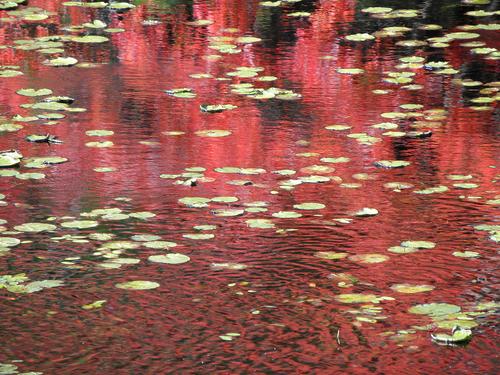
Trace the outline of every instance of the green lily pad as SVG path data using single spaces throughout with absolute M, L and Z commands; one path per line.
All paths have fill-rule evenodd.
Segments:
M 99 136 L 97 137 L 104 136 L 109 136 L 114 134 L 114 132 L 110 130 L 90 130 L 85 132 L 85 134 L 88 136 Z
M 405 167 L 411 164 L 411 163 L 407 161 L 397 160 L 379 160 L 381 161 L 376 161 L 374 164 L 376 167 L 388 169 L 400 168 Z
M 154 249 L 169 249 L 177 246 L 177 243 L 168 241 L 154 240 L 156 241 L 148 241 L 143 243 L 143 246 Z
M 268 229 L 274 228 L 275 224 L 269 219 L 247 219 L 246 222 L 247 226 L 251 228 Z
M 280 212 L 273 213 L 272 216 L 277 218 L 281 218 L 285 219 L 290 218 L 298 218 L 302 217 L 302 214 L 292 211 L 278 211 Z
M 432 290 L 436 288 L 435 287 L 430 285 L 417 285 L 404 283 L 402 284 L 392 284 L 391 289 L 395 291 L 400 293 L 411 294 L 416 293 L 427 292 Z
M 224 137 L 228 136 L 232 134 L 232 132 L 228 130 L 213 129 L 209 129 L 207 130 L 203 130 L 197 131 L 194 133 L 198 136 L 203 137 L 208 137 L 212 138 L 219 137 Z
M 83 309 L 85 310 L 89 310 L 101 308 L 107 301 L 108 300 L 98 300 L 89 304 L 83 305 L 82 306 Z
M 133 290 L 146 290 L 158 288 L 161 285 L 155 282 L 139 280 L 136 280 L 132 281 L 115 284 L 115 288 L 116 287 L 120 289 Z
M 190 261 L 190 257 L 183 254 L 177 253 L 168 253 L 170 254 L 160 255 L 154 255 L 147 258 L 151 262 L 157 263 L 174 264 L 182 264 Z
M 203 104 L 201 105 L 200 106 L 200 110 L 203 112 L 213 113 L 217 113 L 238 108 L 237 106 L 229 104 L 223 104 L 213 105 Z
M 194 240 L 205 240 L 212 239 L 216 236 L 214 234 L 206 233 L 190 233 L 186 234 L 183 234 L 183 237 L 186 238 Z
M 363 217 L 375 216 L 378 215 L 379 211 L 377 209 L 371 208 L 366 208 L 366 207 L 354 213 L 354 216 Z
M 55 67 L 66 67 L 74 65 L 78 63 L 78 60 L 72 57 L 56 57 L 58 58 L 51 59 L 44 62 L 45 65 L 47 65 Z
M 480 253 L 472 251 L 466 251 L 462 252 L 456 251 L 451 254 L 454 256 L 464 258 L 475 258 L 480 257 Z M 1 246 L 1 242 L 0 244 Z
M 160 236 L 147 234 L 144 234 L 140 235 L 133 235 L 131 238 L 132 240 L 140 242 L 147 242 L 160 240 L 161 238 Z
M 178 202 L 187 206 L 197 208 L 208 207 L 208 203 L 212 200 L 211 199 L 202 197 L 185 197 L 179 199 Z
M 93 142 L 89 142 L 85 143 L 85 146 L 95 148 L 108 148 L 114 146 L 114 143 L 111 141 L 106 141 L 98 142 L 100 141 L 97 141 Z
M 12 247 L 16 246 L 22 242 L 19 239 L 10 237 L 0 237 L 0 247 L 3 248 L 8 247 Z
M 46 223 L 37 223 L 31 222 L 33 223 L 26 223 L 19 225 L 18 225 L 13 228 L 17 231 L 24 232 L 37 233 L 47 231 L 52 231 L 56 230 L 57 227 L 55 225 Z
M 96 221 L 86 220 L 74 220 L 76 221 L 71 221 L 60 223 L 61 227 L 67 228 L 78 229 L 83 229 L 92 228 L 97 226 L 100 224 Z
M 375 38 L 373 35 L 365 33 L 359 33 L 355 34 L 352 34 L 345 37 L 346 40 L 353 41 L 363 41 L 374 40 Z
M 387 256 L 382 254 L 374 253 L 370 253 L 368 254 L 361 254 L 349 256 L 349 259 L 356 262 L 368 264 L 381 263 L 386 261 L 390 259 L 391 258 Z
M 326 251 L 322 251 L 314 253 L 314 256 L 320 258 L 330 260 L 337 260 L 345 258 L 350 255 L 349 254 L 349 253 L 342 252 Z
M 458 328 L 452 330 L 452 335 L 445 334 L 441 333 L 431 334 L 432 340 L 441 343 L 447 344 L 451 344 L 469 341 L 472 337 L 472 332 L 470 329 L 462 328 L 458 327 Z
M 16 91 L 16 93 L 23 96 L 32 97 L 51 95 L 53 92 L 52 90 L 44 88 L 40 89 L 36 89 L 29 88 L 25 89 L 21 89 Z
M 419 241 L 413 240 L 407 240 L 402 242 L 401 241 L 401 246 L 404 247 L 422 249 L 433 249 L 436 245 L 435 243 L 428 241 L 423 241 L 417 240 Z
M 443 316 L 460 312 L 461 308 L 456 305 L 444 303 L 430 303 L 426 304 L 421 304 L 413 306 L 408 310 L 410 313 L 423 315 L 427 315 L 434 318 L 435 317 Z
M 324 209 L 326 206 L 324 204 L 320 203 L 309 202 L 305 202 L 305 203 L 296 204 L 293 206 L 295 209 L 304 210 L 317 210 Z
M 132 218 L 143 220 L 144 220 L 152 218 L 156 216 L 154 213 L 146 211 L 141 211 L 139 212 L 133 212 L 128 215 Z
M 71 41 L 79 43 L 103 43 L 109 41 L 109 38 L 103 36 L 95 35 L 87 35 L 83 36 L 75 36 L 71 37 Z
M 335 298 L 338 302 L 345 303 L 378 303 L 379 299 L 376 295 L 372 294 L 358 294 L 354 293 L 352 294 L 342 294 L 335 296 Z

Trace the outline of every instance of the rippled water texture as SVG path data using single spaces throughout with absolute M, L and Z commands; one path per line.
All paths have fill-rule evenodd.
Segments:
M 0 12 L 0 150 L 15 149 L 23 155 L 0 156 L 0 163 L 19 162 L 18 166 L 0 168 L 0 271 L 0 374 L 22 373 L 71 374 L 495 374 L 498 338 L 494 326 L 498 305 L 499 161 L 498 1 L 400 1 L 310 0 L 263 2 L 252 0 L 141 0 L 130 10 L 110 8 L 106 2 L 90 4 L 52 0 L 30 0 L 28 4 Z M 455 325 L 472 331 L 466 343 L 436 342 L 431 335 L 450 334 Z

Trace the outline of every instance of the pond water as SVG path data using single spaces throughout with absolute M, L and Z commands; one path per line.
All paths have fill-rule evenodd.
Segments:
M 499 31 L 497 1 L 422 1 L 284 0 L 280 1 L 232 0 L 146 0 L 131 2 L 92 2 L 33 0 L 0 2 L 0 47 L 0 150 L 18 150 L 0 155 L 0 333 L 0 374 L 28 373 L 61 374 L 338 374 L 494 374 L 497 358 L 495 320 L 498 308 L 499 172 Z

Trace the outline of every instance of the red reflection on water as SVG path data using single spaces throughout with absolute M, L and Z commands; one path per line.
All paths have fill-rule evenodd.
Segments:
M 1 148 L 19 148 L 26 156 L 57 155 L 67 157 L 71 162 L 44 170 L 48 177 L 41 181 L 0 180 L 10 206 L 1 210 L 9 225 L 74 214 L 110 205 L 157 212 L 160 218 L 151 224 L 109 224 L 109 228 L 126 237 L 134 233 L 158 233 L 180 244 L 179 249 L 193 258 L 184 268 L 160 268 L 145 261 L 151 250 L 140 251 L 141 266 L 99 272 L 87 264 L 82 271 L 70 271 L 59 264 L 66 256 L 91 254 L 93 246 L 51 244 L 46 237 L 0 261 L 6 271 L 31 273 L 34 278 L 67 277 L 67 286 L 25 296 L 3 295 L 2 329 L 7 339 L 0 360 L 25 359 L 27 370 L 49 373 L 337 373 L 429 373 L 445 369 L 449 373 L 494 373 L 494 335 L 485 319 L 467 348 L 447 348 L 431 344 L 427 331 L 416 331 L 408 344 L 382 335 L 430 323 L 405 311 L 415 303 L 443 301 L 469 307 L 477 300 L 495 298 L 486 281 L 494 283 L 494 247 L 484 233 L 473 232 L 471 225 L 493 221 L 494 210 L 481 202 L 494 197 L 498 144 L 493 111 L 475 112 L 464 104 L 464 91 L 448 78 L 417 70 L 415 80 L 424 89 L 413 92 L 382 83 L 382 73 L 396 70 L 400 54 L 392 39 L 378 40 L 367 48 L 342 42 L 357 14 L 355 1 L 318 1 L 309 20 L 286 18 L 274 25 L 269 11 L 258 7 L 258 1 L 236 2 L 227 0 L 178 5 L 173 13 L 156 12 L 153 0 L 122 15 L 62 6 L 63 1 L 33 1 L 29 4 L 59 13 L 47 22 L 21 29 L 21 23 L 7 23 L 0 28 L 0 44 L 11 44 L 13 40 L 59 34 L 58 26 L 78 25 L 100 17 L 127 31 L 109 36 L 112 42 L 102 45 L 69 45 L 66 53 L 82 61 L 103 64 L 93 68 L 48 68 L 42 64 L 45 57 L 33 51 L 0 50 L 2 65 L 20 65 L 25 76 L 0 80 L 0 103 L 6 116 L 32 113 L 18 106 L 31 100 L 12 94 L 21 87 L 50 87 L 56 94 L 76 97 L 75 105 L 87 108 L 85 113 L 70 114 L 57 125 L 26 124 L 22 131 L 0 137 Z M 267 213 L 231 220 L 215 219 L 206 211 L 180 209 L 176 199 L 188 195 L 210 196 L 237 195 L 242 202 L 269 201 L 269 212 L 292 209 L 294 203 L 319 201 L 328 205 L 321 218 L 306 213 L 304 220 L 279 223 L 285 228 L 299 227 L 299 232 L 280 237 L 272 231 L 251 231 L 244 222 L 248 217 L 270 217 Z M 350 156 L 351 163 L 334 165 L 343 182 L 360 182 L 351 176 L 356 173 L 371 173 L 377 180 L 361 181 L 362 189 L 340 188 L 337 183 L 301 186 L 289 193 L 279 189 L 276 175 L 252 176 L 223 175 L 212 170 L 227 166 L 295 169 L 321 163 L 318 157 L 301 157 L 302 152 L 317 152 L 322 157 Z M 429 140 L 389 139 L 368 126 L 389 120 L 379 114 L 398 110 L 402 103 L 421 103 L 425 109 L 445 108 L 448 113 Z M 189 78 L 190 73 L 208 73 L 220 78 L 239 66 L 256 66 L 279 79 L 271 84 L 255 83 L 260 87 L 287 87 L 303 95 L 300 101 L 256 101 L 230 93 L 229 84 L 250 80 L 221 81 Z M 381 303 L 388 320 L 354 327 L 353 306 L 336 303 L 334 295 L 351 292 L 393 296 L 397 301 Z M 426 199 L 410 192 L 391 193 L 382 184 L 395 180 L 414 183 L 417 188 L 450 184 L 447 174 L 472 174 L 480 187 L 469 192 L 453 189 L 441 197 Z M 225 55 L 219 62 L 205 58 L 217 52 L 207 46 L 210 37 L 232 34 L 226 28 L 239 28 L 237 35 L 267 35 L 263 43 L 243 46 L 241 54 Z M 314 251 L 391 254 L 391 261 L 370 265 L 322 262 L 313 256 Z M 158 178 L 161 173 L 180 173 L 189 166 L 203 166 L 216 181 L 191 188 Z M 433 240 L 439 245 L 436 251 L 397 256 L 385 251 L 408 238 Z M 222 227 L 214 242 L 201 245 L 181 238 L 193 225 L 214 221 Z M 136 277 L 163 282 L 158 291 L 127 293 L 116 291 L 113 283 Z M 384 139 L 373 146 L 363 146 L 323 127 L 337 123 L 352 126 L 351 133 L 364 132 Z M 380 215 L 347 227 L 324 224 L 364 207 L 378 207 Z M 92 139 L 84 134 L 91 129 L 113 129 L 114 148 L 92 149 L 83 145 Z M 437 289 L 426 295 L 400 295 L 388 289 L 391 283 L 431 283 Z M 455 42 L 441 57 L 457 68 L 477 60 Z M 66 142 L 61 146 L 33 145 L 23 141 L 25 134 L 51 132 Z M 352 289 L 340 289 L 327 276 L 333 272 L 349 272 L 364 282 Z M 401 171 L 376 171 L 371 164 L 379 159 L 406 159 L 413 165 Z M 199 112 L 200 103 L 233 103 L 240 108 L 215 115 Z M 250 264 L 248 271 L 214 272 L 208 265 L 230 261 Z M 168 97 L 162 90 L 189 86 L 197 92 L 195 100 Z M 213 140 L 193 135 L 203 129 L 231 129 L 232 136 Z M 459 262 L 450 254 L 458 249 L 482 251 L 482 258 Z M 108 299 L 105 309 L 85 312 L 79 306 L 101 298 Z M 360 77 L 337 74 L 336 68 L 362 67 L 367 73 Z M 226 183 L 234 179 L 249 179 L 265 187 L 237 187 Z M 209 27 L 194 28 L 185 24 L 193 18 L 214 20 Z M 499 72 L 493 61 L 480 60 L 486 75 Z M 228 343 L 217 336 L 237 331 L 242 337 Z M 489 47 L 498 44 L 493 33 L 480 33 Z M 140 23 L 149 17 L 161 19 L 162 25 L 148 27 Z M 133 203 L 121 205 L 111 199 L 130 195 Z M 165 136 L 162 132 L 177 130 L 187 132 L 182 137 Z M 117 172 L 97 174 L 95 167 L 114 167 Z M 393 89 L 389 95 L 373 95 L 372 89 Z M 459 194 L 479 196 L 477 200 L 458 199 Z M 237 286 L 239 295 L 227 283 L 250 282 Z M 159 142 L 149 146 L 139 141 Z

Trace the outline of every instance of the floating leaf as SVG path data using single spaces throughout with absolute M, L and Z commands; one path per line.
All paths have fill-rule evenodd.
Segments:
M 160 255 L 154 255 L 149 257 L 148 260 L 151 262 L 157 263 L 174 264 L 182 264 L 190 261 L 190 257 L 183 254 L 177 253 L 168 253 L 170 254 Z
M 390 259 L 389 257 L 382 254 L 372 253 L 370 254 L 362 254 L 349 256 L 349 259 L 356 262 L 368 264 L 379 263 L 384 262 Z
M 85 310 L 89 310 L 101 308 L 107 301 L 108 300 L 98 300 L 88 304 L 84 305 L 81 307 Z
M 336 260 L 345 258 L 350 254 L 343 252 L 325 251 L 322 251 L 314 253 L 314 256 L 319 258 L 331 260 Z
M 306 210 L 317 210 L 324 209 L 326 206 L 324 204 L 320 203 L 309 202 L 305 202 L 305 203 L 296 204 L 293 206 L 295 209 Z
M 74 221 L 70 221 L 61 223 L 61 226 L 65 228 L 82 229 L 92 228 L 97 226 L 100 224 L 96 221 L 86 220 L 76 220 Z
M 410 165 L 411 163 L 407 161 L 397 160 L 379 160 L 381 161 L 376 161 L 374 164 L 376 167 L 388 169 L 401 168 Z
M 47 65 L 55 67 L 65 67 L 74 65 L 78 63 L 78 60 L 72 57 L 59 57 L 57 58 L 45 61 L 44 64 Z
M 155 282 L 138 280 L 133 280 L 135 281 L 131 281 L 122 283 L 115 284 L 115 288 L 116 287 L 120 289 L 133 290 L 146 290 L 158 288 L 161 285 Z
M 57 228 L 56 226 L 52 224 L 42 223 L 36 223 L 32 222 L 34 223 L 26 223 L 19 225 L 15 226 L 14 229 L 21 232 L 26 232 L 37 233 L 47 231 L 53 231 Z
M 475 258 L 480 257 L 480 254 L 476 252 L 472 251 L 467 251 L 461 252 L 457 251 L 452 253 L 453 256 L 464 258 Z
M 447 334 L 440 333 L 432 334 L 431 335 L 432 340 L 438 342 L 446 344 L 451 344 L 469 341 L 472 336 L 472 331 L 469 329 L 458 327 L 453 328 L 451 336 Z
M 461 311 L 460 307 L 456 305 L 444 303 L 429 303 L 427 304 L 421 304 L 413 306 L 408 310 L 411 313 L 416 314 L 427 315 L 431 317 L 438 317 L 447 315 L 457 313 Z
M 201 137 L 223 137 L 228 136 L 232 134 L 232 132 L 227 130 L 211 129 L 207 130 L 204 130 L 196 131 L 195 134 Z
M 373 35 L 365 33 L 356 33 L 358 34 L 354 34 L 346 36 L 345 38 L 350 41 L 366 41 L 375 39 L 375 37 Z
M 402 293 L 408 294 L 425 292 L 433 290 L 436 287 L 429 285 L 417 285 L 409 284 L 403 283 L 405 284 L 392 284 L 391 289 L 397 292 Z
M 49 95 L 53 93 L 52 90 L 44 88 L 40 89 L 34 89 L 28 88 L 26 89 L 21 89 L 16 91 L 16 93 L 23 96 L 32 97 L 44 96 Z

